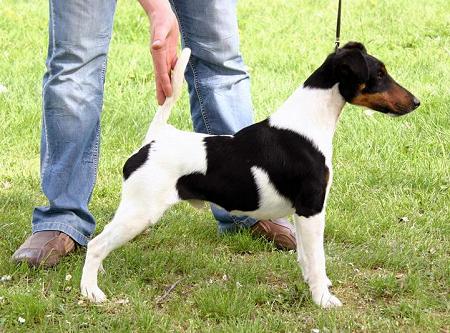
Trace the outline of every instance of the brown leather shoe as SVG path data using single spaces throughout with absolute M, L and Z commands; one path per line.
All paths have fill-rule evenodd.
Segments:
M 285 219 L 277 219 L 275 220 L 261 220 L 259 221 L 251 227 L 252 234 L 256 236 L 261 236 L 269 240 L 274 242 L 276 247 L 280 249 L 287 250 L 296 250 L 296 243 L 295 230 L 292 224 Z
M 33 234 L 26 240 L 12 256 L 12 260 L 17 263 L 22 262 L 26 262 L 30 265 L 36 267 L 40 266 L 47 267 L 51 267 L 57 264 L 61 259 L 64 256 L 75 249 L 75 243 L 69 236 L 62 232 L 58 231 L 41 231 Z

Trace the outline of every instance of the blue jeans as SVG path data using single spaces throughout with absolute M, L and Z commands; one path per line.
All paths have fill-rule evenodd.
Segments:
M 103 94 L 108 48 L 111 37 L 116 0 L 100 0 L 92 1 L 78 0 L 64 1 L 50 0 L 48 57 L 46 63 L 47 69 L 43 81 L 43 106 L 41 148 L 41 187 L 49 202 L 48 206 L 36 207 L 33 213 L 32 230 L 36 232 L 46 230 L 58 230 L 67 234 L 81 245 L 86 245 L 95 228 L 95 220 L 88 207 L 96 179 L 99 154 L 100 118 L 103 102 Z M 195 131 L 214 134 L 231 134 L 252 123 L 252 108 L 250 94 L 249 77 L 240 54 L 235 1 L 207 0 L 173 0 L 172 6 L 179 20 L 183 46 L 191 47 L 192 55 L 186 74 L 189 91 L 192 119 Z M 247 217 L 236 217 L 212 204 L 212 211 L 219 224 L 219 232 L 233 231 L 240 227 L 253 225 L 256 221 Z

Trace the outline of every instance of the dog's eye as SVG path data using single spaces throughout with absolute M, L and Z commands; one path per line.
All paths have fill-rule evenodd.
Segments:
M 379 70 L 377 74 L 377 79 L 380 80 L 384 78 L 385 76 L 385 72 L 383 70 Z

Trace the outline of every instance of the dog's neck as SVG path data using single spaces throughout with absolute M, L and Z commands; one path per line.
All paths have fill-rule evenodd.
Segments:
M 312 88 L 302 86 L 295 91 L 286 101 L 270 118 L 270 124 L 275 127 L 291 130 L 309 139 L 325 156 L 327 162 L 331 162 L 332 148 L 332 141 L 339 116 L 345 104 L 345 101 L 339 91 L 337 83 L 330 88 L 326 89 L 320 88 Z

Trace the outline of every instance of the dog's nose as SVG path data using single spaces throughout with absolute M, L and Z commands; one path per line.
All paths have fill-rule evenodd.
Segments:
M 413 102 L 414 106 L 414 109 L 418 108 L 420 105 L 420 100 L 415 97 L 414 98 Z

